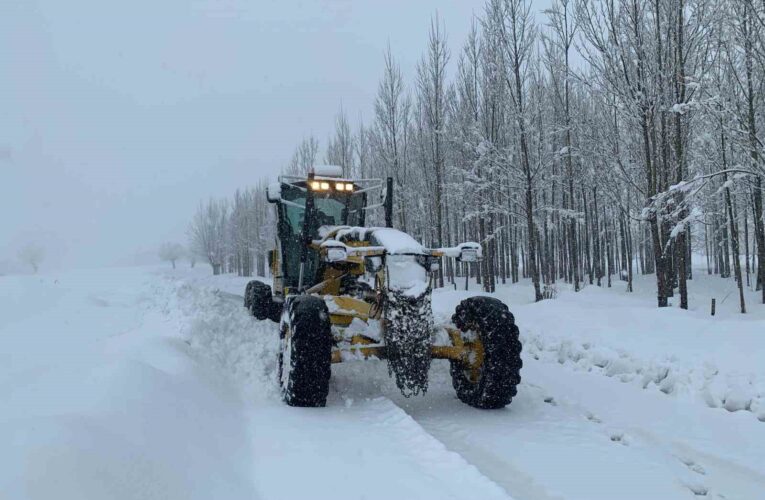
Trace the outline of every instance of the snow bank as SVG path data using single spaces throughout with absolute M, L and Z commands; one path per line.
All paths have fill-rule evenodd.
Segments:
M 37 277 L 0 283 L 0 295 L 44 291 L 34 294 L 35 313 L 1 324 L 0 375 L 0 496 L 11 499 L 205 499 L 216 498 L 239 499 L 259 498 L 248 466 L 252 461 L 247 428 L 239 395 L 214 371 L 194 359 L 192 348 L 179 337 L 175 320 L 168 312 L 173 306 L 174 287 L 143 269 L 111 270 L 65 272 L 52 277 Z M 7 305 L 0 302 L 1 318 Z
M 276 379 L 276 362 L 279 345 L 278 330 L 271 321 L 256 321 L 247 314 L 241 303 L 226 293 L 222 293 L 215 287 L 201 287 L 197 284 L 180 283 L 175 286 L 175 294 L 169 314 L 177 318 L 180 333 L 187 341 L 196 354 L 212 362 L 215 368 L 226 375 L 233 381 L 254 390 L 262 397 L 272 397 L 277 394 Z
M 723 408 L 729 411 L 752 411 L 758 419 L 765 422 L 765 380 L 752 374 L 730 373 L 721 372 L 714 364 L 688 365 L 671 356 L 657 356 L 652 359 L 643 359 L 623 350 L 594 345 L 589 342 L 556 338 L 549 334 L 522 330 L 522 339 L 526 355 L 535 359 L 566 365 L 578 371 L 593 372 L 650 390 L 656 390 L 669 395 L 681 395 L 702 401 L 708 406 L 714 408 Z
M 737 314 L 735 300 L 724 301 L 736 287 L 733 281 L 707 275 L 698 269 L 689 283 L 691 310 L 685 311 L 675 307 L 656 309 L 653 276 L 636 277 L 635 293 L 625 293 L 623 282 L 616 281 L 613 288 L 587 286 L 577 294 L 564 285 L 557 299 L 532 303 L 528 284 L 498 287 L 498 295 L 505 300 L 516 317 L 524 342 L 524 354 L 546 362 L 559 363 L 575 370 L 600 374 L 647 390 L 697 402 L 712 408 L 748 412 L 761 421 L 765 421 L 765 372 L 762 367 L 765 351 L 765 306 L 758 304 L 755 292 L 748 290 L 749 314 Z M 717 296 L 718 311 L 715 317 L 709 316 L 709 300 Z

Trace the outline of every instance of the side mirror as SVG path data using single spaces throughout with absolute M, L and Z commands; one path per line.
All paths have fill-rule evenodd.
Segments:
M 268 185 L 266 192 L 267 201 L 270 203 L 275 203 L 281 200 L 281 183 L 277 182 L 276 183 L 272 183 Z
M 338 246 L 324 246 L 325 254 L 324 261 L 332 263 L 337 262 L 341 262 L 347 260 L 347 251 L 345 247 L 337 245 Z
M 465 262 L 469 263 L 481 261 L 482 255 L 481 246 L 476 243 L 464 243 L 459 246 L 460 253 L 458 258 L 457 256 L 457 262 Z
M 460 254 L 459 261 L 462 262 L 474 262 L 478 261 L 478 255 L 476 249 L 463 249 Z

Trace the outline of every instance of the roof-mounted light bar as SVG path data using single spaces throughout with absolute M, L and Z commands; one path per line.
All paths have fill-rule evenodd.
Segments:
M 333 186 L 329 181 L 321 180 L 313 180 L 309 182 L 309 187 L 314 191 L 328 191 L 333 188 L 335 191 L 344 192 L 352 192 L 356 189 L 353 183 L 343 182 L 335 182 Z
M 317 191 L 328 191 L 330 188 L 330 183 L 326 181 L 312 180 L 314 181 L 310 181 L 310 186 L 312 190 Z

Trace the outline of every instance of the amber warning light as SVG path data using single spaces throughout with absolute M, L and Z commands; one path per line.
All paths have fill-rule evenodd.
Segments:
M 315 191 L 326 191 L 330 189 L 330 183 L 325 181 L 319 181 L 313 180 L 310 184 L 311 189 Z M 334 184 L 334 189 L 337 191 L 351 192 L 354 191 L 354 185 L 351 183 L 344 183 L 338 182 Z

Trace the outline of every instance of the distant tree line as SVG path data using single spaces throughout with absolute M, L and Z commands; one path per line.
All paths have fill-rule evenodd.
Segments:
M 228 272 L 235 273 L 241 276 L 266 275 L 267 252 L 274 247 L 275 229 L 275 214 L 265 198 L 266 192 L 267 180 L 261 180 L 255 187 L 243 190 L 237 190 L 232 199 L 211 199 L 200 204 L 188 230 L 190 252 L 209 262 L 215 275 Z
M 488 292 L 498 284 L 530 277 L 536 301 L 550 295 L 561 280 L 577 291 L 587 284 L 607 286 L 622 280 L 630 292 L 635 273 L 655 275 L 658 307 L 664 307 L 677 293 L 680 307 L 688 308 L 687 282 L 693 278 L 692 254 L 705 254 L 708 273 L 736 279 L 741 310 L 745 312 L 744 287 L 760 289 L 765 304 L 765 229 L 763 224 L 765 37 L 765 3 L 753 0 L 554 0 L 537 25 L 530 0 L 488 0 L 458 54 L 449 51 L 445 29 L 437 17 L 430 24 L 429 41 L 412 80 L 407 83 L 389 47 L 384 55 L 372 122 L 351 124 L 342 107 L 335 118 L 335 131 L 325 145 L 323 162 L 340 165 L 348 177 L 393 177 L 396 191 L 395 226 L 435 248 L 469 240 L 482 242 L 485 258 L 481 264 L 467 269 L 447 259 L 438 275 L 438 284 L 451 283 L 468 271 Z M 219 273 L 225 268 L 247 274 L 270 245 L 272 222 L 265 207 L 263 182 L 242 201 L 214 201 L 201 205 L 191 230 L 192 240 Z M 310 135 L 299 144 L 285 171 L 302 174 L 320 158 L 320 141 Z

